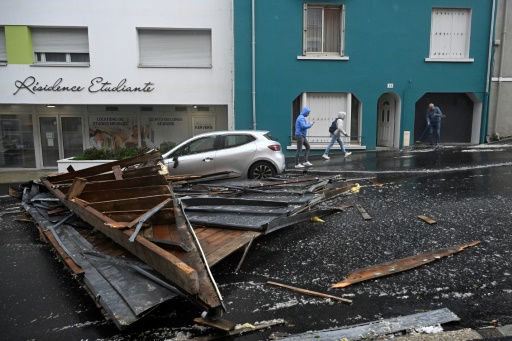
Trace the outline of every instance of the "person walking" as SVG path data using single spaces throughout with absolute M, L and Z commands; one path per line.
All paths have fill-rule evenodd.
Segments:
M 430 103 L 426 113 L 426 118 L 429 129 L 429 136 L 430 144 L 433 145 L 435 144 L 437 146 L 440 142 L 440 135 L 441 123 L 442 113 L 440 109 L 432 103 Z M 434 132 L 435 134 L 435 141 L 434 138 Z
M 341 134 L 348 138 L 348 135 L 343 128 L 343 121 L 346 116 L 346 112 L 339 112 L 337 117 L 329 129 L 331 140 L 329 144 L 324 152 L 322 156 L 324 159 L 329 160 L 330 158 L 328 154 L 331 148 L 334 144 L 337 141 L 345 157 L 347 157 L 353 153 L 345 151 L 343 142 L 341 138 Z
M 315 122 L 307 123 L 306 119 L 309 115 L 311 111 L 308 107 L 304 107 L 301 112 L 297 118 L 295 125 L 295 137 L 297 142 L 297 146 L 295 158 L 295 168 L 303 168 L 306 166 L 313 166 L 308 160 L 308 155 L 310 150 L 310 146 L 308 141 L 306 137 L 307 133 L 307 129 L 311 128 Z M 301 164 L 300 161 L 300 155 L 302 151 L 303 146 L 305 147 L 304 160 L 305 162 Z

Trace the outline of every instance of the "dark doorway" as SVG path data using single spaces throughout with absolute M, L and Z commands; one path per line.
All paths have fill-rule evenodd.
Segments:
M 464 93 L 427 93 L 416 102 L 415 111 L 414 142 L 419 140 L 427 125 L 426 120 L 426 113 L 429 103 L 434 103 L 435 106 L 439 107 L 445 117 L 442 119 L 441 128 L 441 143 L 471 143 L 473 118 L 473 110 L 474 102 Z M 422 141 L 427 143 L 429 131 L 424 134 Z

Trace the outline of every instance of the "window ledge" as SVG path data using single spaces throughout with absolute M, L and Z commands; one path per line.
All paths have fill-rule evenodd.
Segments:
M 425 61 L 428 62 L 445 62 L 466 63 L 470 63 L 474 62 L 474 59 L 472 58 L 462 58 L 458 59 L 452 58 L 453 59 L 447 58 L 425 58 Z
M 141 68 L 188 68 L 188 69 L 192 68 L 197 69 L 211 69 L 212 67 L 212 65 L 199 66 L 189 65 L 183 65 L 179 66 L 175 65 L 140 65 L 140 64 L 136 67 Z
M 67 64 L 59 63 L 37 63 L 35 64 L 31 64 L 32 67 L 90 67 L 90 64 L 88 63 L 65 63 Z
M 297 56 L 297 59 L 300 60 L 329 60 L 348 61 L 350 57 L 346 56 Z

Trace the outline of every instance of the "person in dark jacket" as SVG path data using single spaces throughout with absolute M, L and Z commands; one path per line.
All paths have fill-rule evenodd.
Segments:
M 426 114 L 427 125 L 429 126 L 429 134 L 430 144 L 433 145 L 433 144 L 438 145 L 440 142 L 440 135 L 441 123 L 442 113 L 440 109 L 432 103 L 430 103 L 428 108 Z M 434 138 L 434 131 L 435 133 L 435 141 Z
M 295 168 L 303 168 L 306 166 L 313 166 L 308 160 L 308 155 L 310 150 L 310 146 L 308 141 L 306 137 L 308 129 L 312 127 L 314 123 L 307 123 L 306 119 L 309 115 L 311 111 L 308 107 L 304 107 L 298 117 L 295 124 L 295 136 L 297 143 L 297 148 L 295 158 Z M 305 162 L 301 164 L 300 161 L 300 155 L 302 151 L 303 146 L 305 147 L 304 160 Z

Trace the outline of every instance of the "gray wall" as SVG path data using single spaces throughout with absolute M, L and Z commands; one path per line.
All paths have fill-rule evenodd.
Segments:
M 498 0 L 495 41 L 494 62 L 490 100 L 488 134 L 492 139 L 501 138 L 512 137 L 512 34 L 512 1 L 508 0 Z

